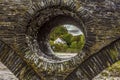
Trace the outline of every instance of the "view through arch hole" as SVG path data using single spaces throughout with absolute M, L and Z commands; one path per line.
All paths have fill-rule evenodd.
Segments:
M 71 58 L 75 56 L 82 51 L 83 46 L 84 48 L 85 40 L 85 36 L 83 32 L 76 26 L 68 24 L 63 24 L 65 25 L 61 25 L 54 27 L 56 28 L 53 28 L 49 36 L 49 41 L 52 51 L 53 49 L 53 54 L 59 57 L 60 58 Z

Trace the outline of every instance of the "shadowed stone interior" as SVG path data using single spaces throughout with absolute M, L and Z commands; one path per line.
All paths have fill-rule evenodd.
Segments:
M 54 58 L 56 60 L 63 60 L 53 54 L 54 53 L 52 49 L 51 48 L 50 44 L 49 43 L 49 37 L 52 30 L 56 27 L 60 25 L 69 24 L 70 25 L 74 25 L 78 27 L 83 33 L 84 31 L 84 27 L 83 29 L 84 24 L 83 26 L 79 21 L 81 20 L 78 20 L 70 16 L 61 15 L 57 16 L 56 16 L 49 20 L 50 21 L 44 22 L 46 23 L 42 25 L 38 31 L 37 36 L 37 41 L 39 45 L 39 48 L 43 53 L 44 54 L 49 58 Z M 41 52 L 40 55 L 42 54 Z

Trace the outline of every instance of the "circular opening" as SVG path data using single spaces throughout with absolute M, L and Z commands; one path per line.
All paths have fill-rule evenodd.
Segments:
M 60 61 L 63 60 L 76 56 L 82 49 L 85 43 L 85 35 L 83 34 L 84 30 L 85 32 L 84 27 L 82 23 L 80 19 L 79 21 L 79 18 L 74 18 L 70 16 L 58 15 L 60 16 L 56 16 L 52 18 L 48 21 L 47 21 L 41 26 L 40 27 L 38 30 L 36 39 L 37 41 L 37 45 L 38 43 L 37 49 L 36 47 L 34 48 L 40 52 L 36 52 L 40 55 L 41 55 L 50 60 Z M 59 41 L 62 41 L 63 44 L 59 43 Z M 57 42 L 58 40 L 58 44 Z
M 57 26 L 51 30 L 51 32 L 49 36 L 50 37 L 49 40 L 50 45 L 52 50 L 53 50 L 53 54 L 60 58 L 70 58 L 76 56 L 82 49 L 85 43 L 85 37 L 82 31 L 76 26 L 68 24 L 63 24 L 65 25 L 61 25 Z

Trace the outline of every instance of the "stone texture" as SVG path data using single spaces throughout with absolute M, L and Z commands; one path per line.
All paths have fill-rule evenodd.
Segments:
M 7 69 L 9 68 L 5 67 L 0 61 L 0 80 L 19 80 L 11 73 L 13 72 L 9 72 L 11 71 Z
M 36 70 L 36 72 L 43 76 L 43 78 L 54 80 L 55 79 L 61 80 L 66 77 L 69 73 L 87 58 L 91 55 L 97 52 L 101 49 L 120 37 L 120 0 L 74 0 L 76 1 L 70 0 L 0 0 L 0 39 L 9 45 L 26 61 L 32 68 Z M 35 42 L 34 41 L 34 37 L 36 33 L 45 22 L 50 20 L 50 18 L 61 14 L 64 15 L 68 15 L 72 17 L 73 17 L 80 22 L 78 19 L 80 19 L 84 25 L 84 29 L 83 29 L 86 36 L 86 43 L 82 53 L 75 57 L 75 58 L 65 61 L 56 62 L 56 60 L 54 59 L 49 59 L 43 58 L 47 56 L 41 53 L 44 53 L 42 52 L 38 52 L 42 54 L 36 54 L 35 50 L 39 50 L 38 48 L 39 44 L 38 46 L 32 46 L 37 43 Z M 46 28 L 41 29 L 41 32 L 44 32 L 45 35 L 41 34 L 40 37 L 42 40 L 47 35 L 50 28 L 46 27 Z M 47 41 L 43 41 L 42 45 L 43 45 L 48 48 Z M 28 45 L 27 39 L 29 37 L 33 37 L 28 41 L 30 41 Z M 35 49 L 32 51 L 33 47 Z M 53 22 L 53 24 L 57 24 L 55 23 Z M 71 21 L 71 20 L 67 20 L 69 21 Z M 49 7 L 52 6 L 54 7 Z M 48 76 L 50 77 L 45 77 Z

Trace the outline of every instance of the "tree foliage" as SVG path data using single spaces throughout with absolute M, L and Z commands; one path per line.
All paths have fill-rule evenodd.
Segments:
M 74 36 L 72 34 L 68 33 L 67 29 L 66 28 L 62 26 L 59 26 L 55 28 L 51 31 L 50 38 L 50 44 L 52 48 L 55 52 L 71 52 L 69 53 L 74 52 L 75 53 L 80 51 L 83 47 L 85 42 L 84 35 Z M 56 44 L 54 44 L 54 41 L 58 38 L 60 38 L 66 42 L 66 44 L 60 44 L 62 43 Z

